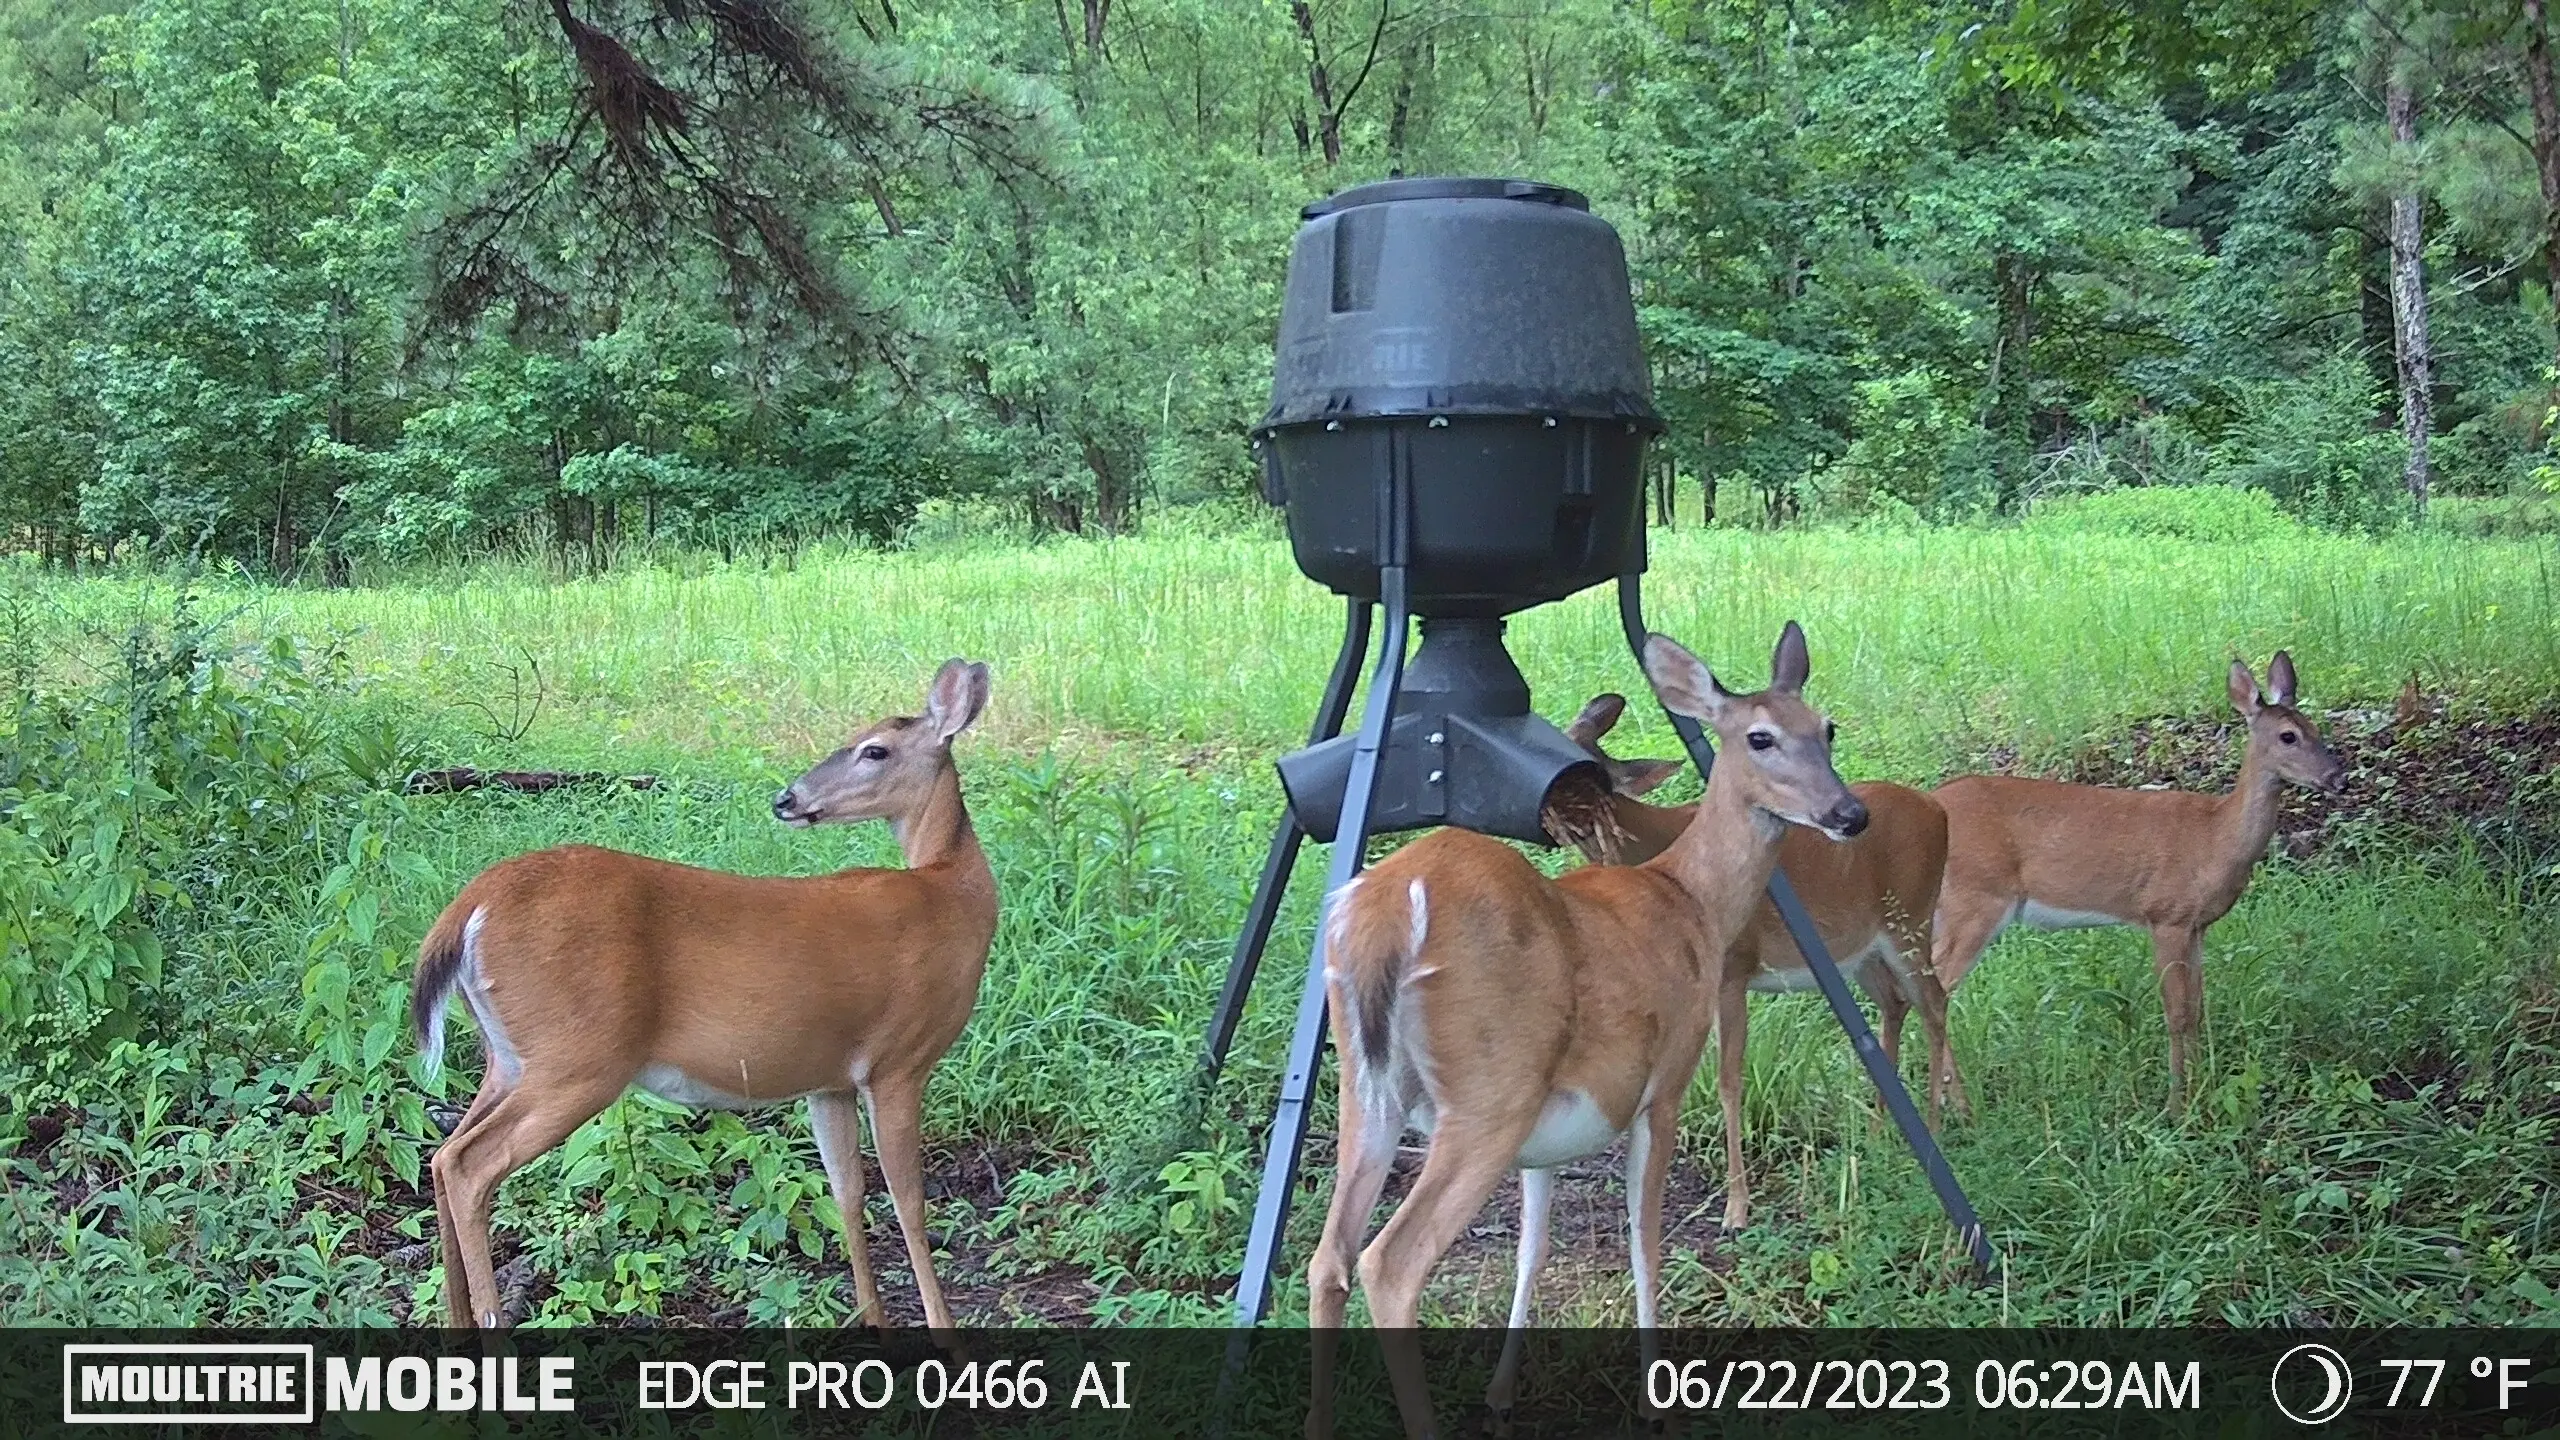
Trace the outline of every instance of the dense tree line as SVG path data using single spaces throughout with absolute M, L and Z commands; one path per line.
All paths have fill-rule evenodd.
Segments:
M 2016 508 L 2060 487 L 2237 482 L 2332 523 L 2391 524 L 2435 495 L 2528 485 L 2544 447 L 2560 266 L 2560 125 L 2542 0 L 2027 0 L 1777 4 L 1777 0 L 1043 0 L 475 0 L 424 9 L 369 0 L 0 0 L 0 528 L 58 563 L 125 549 L 225 555 L 278 574 L 339 577 L 352 558 L 512 543 L 591 566 L 639 534 L 686 544 L 895 532 L 926 496 L 981 495 L 1046 528 L 1117 531 L 1152 505 L 1242 491 L 1296 205 L 1389 172 L 1527 172 L 1582 187 L 1627 236 L 1669 434 L 1662 478 L 1754 521 L 1877 510 L 1950 517 Z

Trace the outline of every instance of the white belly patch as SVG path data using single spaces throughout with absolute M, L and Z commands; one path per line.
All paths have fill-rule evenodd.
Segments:
M 1781 969 L 1762 969 L 1753 975 L 1747 986 L 1750 991 L 1758 993 L 1793 993 L 1815 990 L 1819 988 L 1810 966 L 1800 962 Z M 1864 950 L 1851 954 L 1833 956 L 1834 963 L 1845 979 L 1856 980 L 1865 967 L 1871 964 L 1880 964 L 1892 969 L 1894 959 L 1890 941 L 1879 933 Z M 1793 952 L 1793 943 L 1790 939 L 1788 950 Z
M 1587 1094 L 1579 1091 L 1564 1091 L 1549 1095 L 1536 1126 L 1521 1148 L 1514 1164 L 1523 1169 L 1542 1169 L 1597 1154 L 1616 1141 L 1623 1131 L 1611 1125 L 1603 1111 Z
M 1764 969 L 1754 974 L 1746 987 L 1751 991 L 1759 993 L 1790 993 L 1817 989 L 1818 985 L 1809 967 L 1800 964 L 1786 968 L 1775 970 Z M 1854 966 L 1835 957 L 1835 963 L 1841 964 L 1845 972 Z
M 2102 927 L 2129 923 L 2115 916 L 2098 912 L 2069 910 L 2047 906 L 2031 900 L 2021 902 L 2015 921 L 2035 929 L 2051 930 Z
M 744 1110 L 780 1104 L 800 1096 L 749 1096 L 715 1087 L 700 1081 L 680 1068 L 665 1064 L 651 1064 L 633 1081 L 635 1086 L 670 1102 L 696 1109 L 717 1110 Z

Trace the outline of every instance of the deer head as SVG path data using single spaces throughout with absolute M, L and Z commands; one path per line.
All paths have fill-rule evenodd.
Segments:
M 928 689 L 923 715 L 887 717 L 860 732 L 781 791 L 772 803 L 776 818 L 796 827 L 901 816 L 920 810 L 952 767 L 950 744 L 983 710 L 990 691 L 988 666 L 955 658 L 943 664 Z
M 2288 652 L 2278 650 L 2271 661 L 2265 689 L 2260 688 L 2245 661 L 2234 659 L 2228 675 L 2228 697 L 2247 723 L 2249 750 L 2267 771 L 2283 779 L 2335 796 L 2344 790 L 2346 770 L 2343 761 L 2326 746 L 2315 726 L 2293 706 L 2299 682 Z
M 1818 829 L 1837 842 L 1863 831 L 1869 814 L 1832 768 L 1831 743 L 1836 727 L 1801 697 L 1810 661 L 1801 628 L 1791 619 L 1774 647 L 1770 687 L 1760 692 L 1739 695 L 1724 689 L 1701 660 L 1664 635 L 1648 636 L 1643 661 L 1648 678 L 1665 706 L 1714 728 L 1723 752 L 1714 772 L 1715 780 L 1740 784 L 1745 804 L 1782 821 Z

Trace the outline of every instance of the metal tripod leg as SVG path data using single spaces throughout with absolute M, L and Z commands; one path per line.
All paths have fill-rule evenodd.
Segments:
M 1199 1065 L 1204 1090 L 1217 1078 L 1229 1050 L 1305 835 L 1284 803 L 1282 821 L 1273 838 L 1266 862 L 1231 958 L 1230 968 L 1215 1008 Z M 1368 601 L 1349 600 L 1343 639 L 1308 739 L 1310 747 L 1331 738 L 1340 732 L 1369 639 L 1372 607 Z
M 1769 885 L 1769 896 L 1888 1110 L 1936 1192 L 1946 1212 L 1986 1278 L 1998 1275 L 1998 1263 L 1976 1214 L 1871 1029 L 1784 871 L 1774 870 Z M 1620 615 L 1625 636 L 1641 667 L 1647 631 L 1641 608 L 1640 575 L 1631 572 L 1619 578 Z M 1712 746 L 1695 719 L 1665 710 L 1667 716 L 1703 779 L 1715 761 Z
M 1392 723 L 1395 695 L 1403 673 L 1408 626 L 1404 568 L 1393 566 L 1380 569 L 1381 596 L 1385 617 L 1378 658 L 1371 677 L 1330 862 L 1324 896 L 1268 1146 L 1237 1296 L 1236 1323 L 1243 1328 L 1257 1324 L 1267 1310 L 1307 1126 L 1307 1113 L 1326 1030 L 1325 924 L 1335 896 L 1361 869 L 1381 755 Z

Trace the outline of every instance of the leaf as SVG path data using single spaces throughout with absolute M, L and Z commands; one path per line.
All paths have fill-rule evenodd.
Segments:
M 368 1074 L 377 1071 L 400 1035 L 400 1027 L 389 1020 L 378 1020 L 366 1030 L 363 1043 L 361 1069 Z

